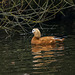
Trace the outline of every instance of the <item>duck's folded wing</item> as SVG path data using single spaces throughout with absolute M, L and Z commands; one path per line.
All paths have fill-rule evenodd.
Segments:
M 54 37 L 50 36 L 52 37 L 41 37 L 40 40 L 41 42 L 46 44 L 50 43 L 54 43 L 55 41 L 54 42 Z

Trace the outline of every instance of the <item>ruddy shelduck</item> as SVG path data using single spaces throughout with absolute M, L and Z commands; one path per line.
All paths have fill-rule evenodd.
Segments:
M 38 45 L 42 45 L 55 44 L 57 41 L 62 42 L 63 42 L 64 38 L 60 39 L 61 38 L 55 38 L 55 36 L 49 36 L 41 37 L 41 33 L 39 29 L 38 28 L 34 28 L 32 31 L 32 32 L 34 35 L 31 41 L 31 44 Z

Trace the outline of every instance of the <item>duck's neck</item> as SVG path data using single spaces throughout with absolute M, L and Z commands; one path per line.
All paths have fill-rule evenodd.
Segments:
M 38 40 L 41 38 L 39 37 L 35 37 L 34 35 L 33 39 Z
M 34 32 L 34 37 L 39 38 L 41 37 L 41 33 L 40 32 L 36 32 L 35 34 Z

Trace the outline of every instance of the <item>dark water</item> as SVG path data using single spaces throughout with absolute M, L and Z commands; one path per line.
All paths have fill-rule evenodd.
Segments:
M 20 37 L 19 37 L 11 39 L 11 38 L 6 40 L 4 39 L 5 40 L 0 40 L 0 75 L 75 75 L 75 71 L 74 73 L 75 69 L 75 39 L 71 38 L 67 38 L 64 42 L 64 44 L 49 45 L 45 46 L 31 46 L 30 41 L 32 36 L 22 36 Z

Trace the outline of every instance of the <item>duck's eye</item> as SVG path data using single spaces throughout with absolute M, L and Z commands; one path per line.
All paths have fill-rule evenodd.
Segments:
M 33 33 L 36 31 L 33 29 L 32 32 Z

